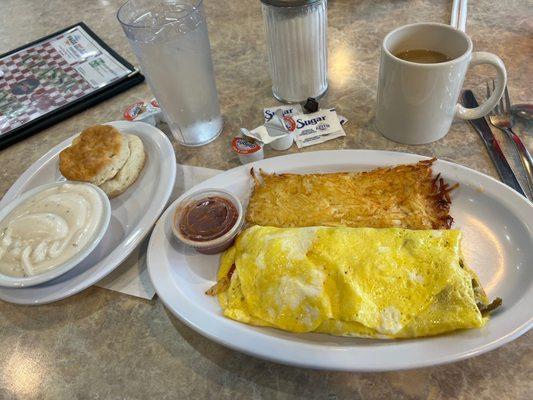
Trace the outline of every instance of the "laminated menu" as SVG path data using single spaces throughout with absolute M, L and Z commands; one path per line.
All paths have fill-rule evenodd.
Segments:
M 30 135 L 143 81 L 144 77 L 134 67 L 115 52 L 82 22 L 11 51 L 0 56 L 0 149 L 14 142 Z

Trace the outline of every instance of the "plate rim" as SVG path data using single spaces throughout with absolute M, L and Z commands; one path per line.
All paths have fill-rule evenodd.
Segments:
M 147 215 L 143 216 L 136 226 L 144 227 L 138 235 L 133 232 L 122 240 L 116 248 L 87 269 L 92 268 L 106 260 L 105 266 L 100 272 L 69 289 L 63 290 L 58 294 L 44 296 L 40 300 L 14 298 L 7 293 L 12 290 L 34 290 L 47 284 L 46 282 L 38 286 L 23 288 L 0 288 L 0 300 L 15 304 L 28 305 L 41 305 L 56 302 L 76 294 L 95 284 L 116 269 L 152 230 L 165 208 L 172 193 L 176 176 L 176 159 L 174 149 L 168 137 L 158 128 L 146 123 L 138 121 L 134 122 L 118 120 L 101 123 L 120 127 L 132 124 L 138 125 L 147 131 L 146 135 L 160 151 L 157 152 L 163 156 L 158 160 L 161 177 L 167 177 L 164 181 L 167 185 L 160 185 L 161 195 L 162 200 L 154 211 L 151 223 L 144 221 Z M 19 195 L 25 183 L 41 169 L 46 164 L 54 161 L 61 150 L 68 146 L 79 133 L 78 132 L 53 147 L 26 169 L 6 192 L 0 201 L 0 207 L 9 202 Z M 118 247 L 128 241 L 125 250 L 121 253 L 117 253 Z
M 252 349 L 239 343 L 235 343 L 220 337 L 208 331 L 198 323 L 183 315 L 177 310 L 175 305 L 168 301 L 165 286 L 173 286 L 167 282 L 161 282 L 157 277 L 157 267 L 153 267 L 154 248 L 158 239 L 165 240 L 164 223 L 179 200 L 195 191 L 208 186 L 212 180 L 217 178 L 219 174 L 213 177 L 201 183 L 186 191 L 170 204 L 161 216 L 153 229 L 147 250 L 147 265 L 150 278 L 159 297 L 165 306 L 176 317 L 198 333 L 217 343 L 237 351 L 256 357 L 270 361 L 288 365 L 313 369 L 366 372 L 375 372 L 411 369 L 445 364 L 462 360 L 487 352 L 503 345 L 517 338 L 530 330 L 533 325 L 533 314 L 512 331 L 498 338 L 459 353 L 454 353 L 422 360 L 405 362 L 387 366 L 387 362 L 369 367 L 348 363 L 339 364 L 330 359 L 323 359 L 315 363 L 294 359 L 290 359 L 260 348 Z M 291 154 L 267 159 L 233 168 L 220 173 L 231 173 L 256 166 L 260 167 L 263 162 L 274 158 L 283 159 L 306 157 L 313 153 L 316 158 L 322 156 L 326 157 L 339 152 L 356 154 L 366 153 L 371 155 L 378 153 L 383 156 L 400 158 L 397 162 L 404 162 L 401 158 L 406 158 L 414 162 L 432 158 L 411 153 L 388 151 L 359 149 L 344 149 L 342 150 L 329 150 Z M 481 176 L 497 188 L 512 194 L 512 199 L 520 198 L 523 205 L 517 207 L 521 208 L 525 205 L 530 207 L 529 212 L 533 214 L 533 204 L 514 190 L 495 179 L 471 168 L 445 160 L 437 159 L 435 167 L 442 163 L 451 169 L 467 170 L 477 176 Z M 526 298 L 531 298 L 533 294 L 533 286 L 525 290 L 525 297 L 521 299 L 519 303 Z M 241 323 L 229 319 L 223 323 L 239 324 Z M 316 346 L 308 343 L 298 343 L 299 346 Z M 284 166 L 277 169 L 282 171 L 292 169 Z M 188 300 L 190 304 L 195 305 L 192 300 Z M 329 165 L 325 162 L 319 166 Z M 333 165 L 337 162 L 333 161 L 329 164 Z M 514 205 L 504 201 L 506 205 Z M 514 212 L 516 207 L 510 207 Z M 399 343 L 409 343 L 400 340 Z M 498 195 L 502 196 L 497 192 L 492 192 Z M 279 338 L 273 338 L 277 340 L 284 340 Z

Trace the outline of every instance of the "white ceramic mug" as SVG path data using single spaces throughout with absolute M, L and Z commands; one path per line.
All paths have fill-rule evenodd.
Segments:
M 492 53 L 482 52 L 472 52 L 472 41 L 464 32 L 457 30 L 448 25 L 433 23 L 418 23 L 401 27 L 389 33 L 382 42 L 378 89 L 376 119 L 377 129 L 386 137 L 394 141 L 406 144 L 420 144 L 432 142 L 441 138 L 447 133 L 455 116 L 462 119 L 474 119 L 482 117 L 489 113 L 501 98 L 506 84 L 506 71 L 502 60 Z M 494 66 L 497 72 L 496 87 L 492 95 L 477 108 L 467 109 L 457 103 L 468 66 L 487 64 Z M 438 63 L 417 63 L 403 60 L 395 56 L 399 51 L 422 49 L 437 51 L 451 57 L 450 61 Z

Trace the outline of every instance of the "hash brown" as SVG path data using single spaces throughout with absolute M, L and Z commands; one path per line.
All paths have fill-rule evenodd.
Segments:
M 397 227 L 411 229 L 450 229 L 453 219 L 449 213 L 451 201 L 449 193 L 455 186 L 450 187 L 440 176 L 433 176 L 432 165 L 435 159 L 431 159 L 412 164 L 406 164 L 388 168 L 380 168 L 365 172 L 330 173 L 326 174 L 270 174 L 260 171 L 259 176 L 252 170 L 255 183 L 247 211 L 246 219 L 249 224 L 279 227 L 334 226 L 382 228 Z

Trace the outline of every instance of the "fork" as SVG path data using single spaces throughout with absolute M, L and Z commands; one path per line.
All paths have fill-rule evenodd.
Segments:
M 489 120 L 492 125 L 506 133 L 506 134 L 513 142 L 522 164 L 526 173 L 530 193 L 533 194 L 533 159 L 525 146 L 519 137 L 512 129 L 514 125 L 514 118 L 511 112 L 511 105 L 508 90 L 506 85 L 502 98 L 501 98 L 499 103 L 489 114 Z M 487 81 L 486 86 L 488 98 L 491 94 L 491 90 Z M 493 79 L 493 86 L 492 91 L 495 87 L 495 83 Z

